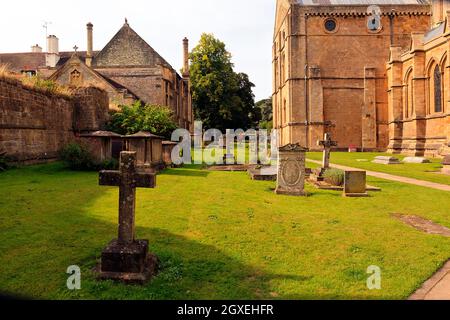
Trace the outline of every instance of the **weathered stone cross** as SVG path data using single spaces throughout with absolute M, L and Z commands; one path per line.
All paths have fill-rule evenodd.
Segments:
M 154 173 L 140 172 L 136 172 L 136 152 L 121 152 L 120 159 L 120 167 L 119 171 L 101 171 L 99 177 L 99 184 L 102 186 L 119 186 L 119 221 L 118 242 L 121 244 L 132 244 L 135 240 L 135 210 L 136 188 L 155 188 L 156 182 L 156 177 Z
M 337 146 L 337 142 L 336 141 L 332 141 L 330 133 L 325 133 L 323 141 L 319 141 L 318 144 L 319 145 L 324 147 L 322 168 L 324 169 L 328 169 L 330 165 L 330 155 L 331 147 L 333 147 Z

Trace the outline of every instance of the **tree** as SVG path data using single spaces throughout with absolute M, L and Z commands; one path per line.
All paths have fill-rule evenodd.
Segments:
M 177 126 L 173 120 L 173 113 L 168 107 L 156 105 L 143 105 L 139 100 L 130 106 L 121 106 L 121 110 L 112 114 L 110 122 L 108 126 L 109 130 L 121 134 L 133 134 L 142 131 L 146 131 L 169 138 Z
M 231 60 L 231 54 L 227 51 L 224 43 L 217 39 L 211 34 L 204 33 L 201 37 L 199 44 L 194 48 L 190 55 L 191 63 L 190 72 L 193 104 L 195 112 L 196 119 L 201 120 L 206 128 L 214 128 L 222 130 L 236 128 L 241 128 L 245 129 L 252 126 L 252 122 L 254 107 L 254 97 L 252 91 L 254 84 L 250 82 L 248 75 L 242 73 L 236 74 L 233 69 L 234 66 Z
M 256 103 L 256 107 L 259 111 L 261 116 L 259 124 L 259 128 L 263 129 L 267 129 L 271 130 L 273 127 L 273 111 L 272 100 L 273 99 L 269 98 L 268 99 L 264 99 L 259 101 Z

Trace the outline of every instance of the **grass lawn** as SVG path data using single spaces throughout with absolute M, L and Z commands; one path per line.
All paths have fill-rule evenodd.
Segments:
M 118 190 L 113 187 L 99 187 L 97 173 L 68 172 L 58 163 L 16 169 L 0 174 L 0 291 L 35 298 L 68 299 L 302 299 L 310 298 L 329 299 L 405 299 L 450 257 L 450 239 L 417 231 L 392 218 L 391 213 L 415 214 L 450 227 L 450 198 L 446 192 L 370 178 L 369 184 L 382 187 L 382 192 L 372 193 L 370 198 L 343 198 L 339 192 L 317 190 L 307 185 L 311 197 L 303 198 L 274 195 L 275 182 L 253 182 L 242 172 L 209 172 L 194 166 L 167 170 L 157 177 L 157 189 L 138 189 L 136 225 L 138 238 L 150 240 L 151 251 L 158 254 L 163 269 L 152 282 L 143 287 L 96 281 L 91 271 L 107 243 L 116 236 L 117 224 Z M 77 291 L 66 290 L 66 268 L 77 264 L 82 270 L 82 289 Z M 382 289 L 371 291 L 366 288 L 367 268 L 375 264 L 382 269 Z
M 439 172 L 442 167 L 441 163 L 442 159 L 430 159 L 432 163 L 426 164 L 405 164 L 391 165 L 375 164 L 371 162 L 377 156 L 383 155 L 390 156 L 395 156 L 401 160 L 407 156 L 401 155 L 397 155 L 377 153 L 359 153 L 337 152 L 331 152 L 331 162 L 336 164 L 358 168 L 366 170 L 380 172 L 422 180 L 444 184 L 450 185 L 450 176 L 441 174 Z M 322 160 L 322 152 L 311 152 L 307 154 L 307 158 L 314 160 Z M 369 160 L 367 161 L 357 161 L 359 160 Z

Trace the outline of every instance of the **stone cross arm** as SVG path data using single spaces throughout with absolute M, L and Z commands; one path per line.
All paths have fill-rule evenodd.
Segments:
M 129 182 L 131 188 L 156 188 L 156 175 L 153 173 L 139 172 L 135 172 L 132 176 Z M 105 170 L 100 172 L 99 177 L 99 186 L 120 186 L 122 182 L 122 175 L 120 171 L 115 171 Z
M 135 240 L 135 208 L 136 188 L 155 188 L 156 184 L 156 173 L 141 172 L 136 169 L 136 152 L 121 152 L 120 161 L 120 167 L 118 171 L 101 171 L 99 175 L 99 185 L 104 186 L 119 186 L 119 232 L 118 241 L 122 244 L 132 244 Z

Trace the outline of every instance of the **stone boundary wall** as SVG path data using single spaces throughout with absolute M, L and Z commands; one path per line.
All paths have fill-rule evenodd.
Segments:
M 81 88 L 71 97 L 63 96 L 24 87 L 20 81 L 7 79 L 0 79 L 0 150 L 6 151 L 7 155 L 14 161 L 26 164 L 46 162 L 57 159 L 58 153 L 61 148 L 74 140 L 79 132 L 102 130 L 108 119 L 108 98 L 106 92 L 96 88 Z

